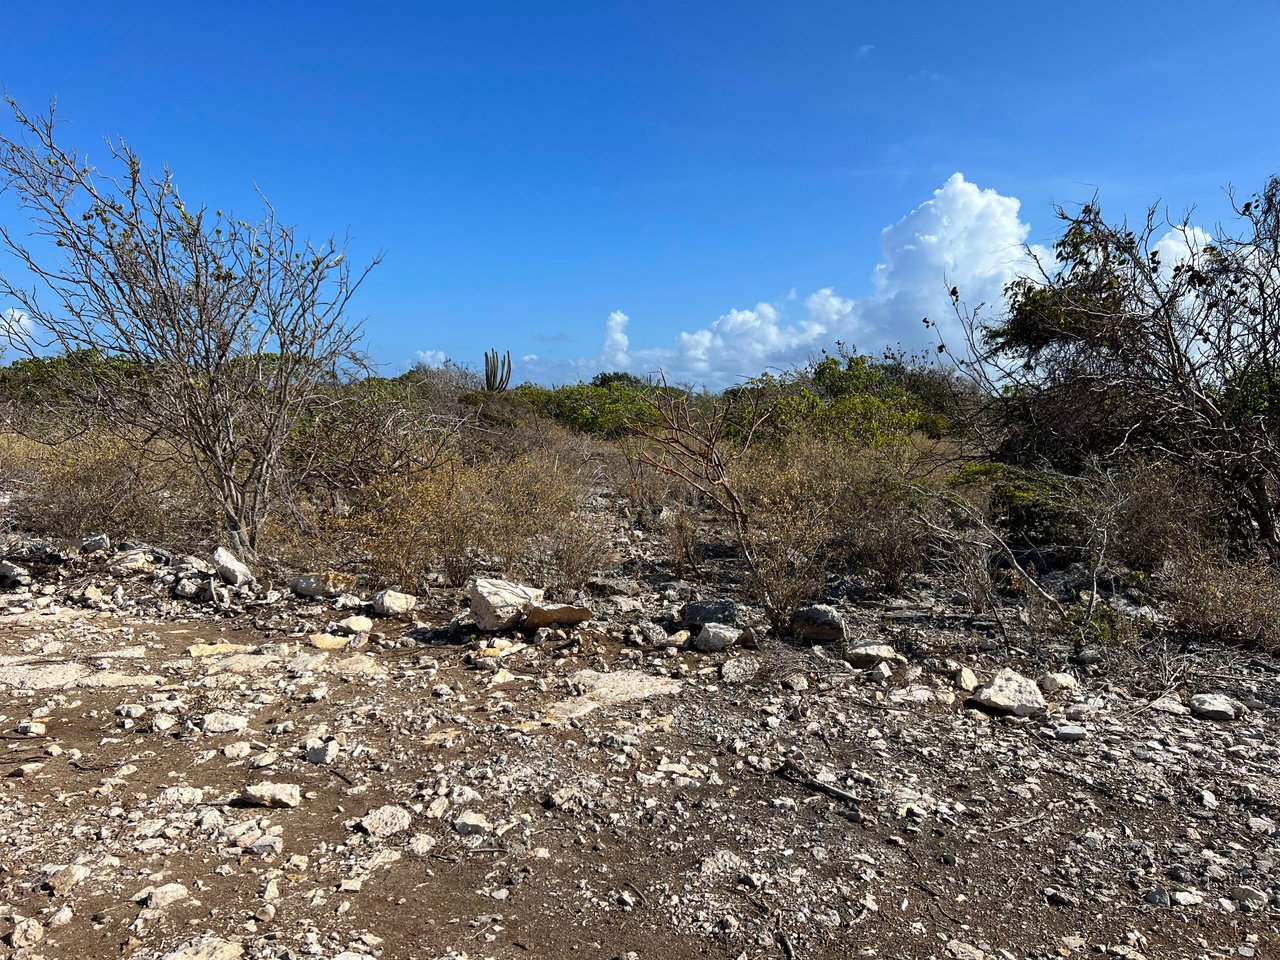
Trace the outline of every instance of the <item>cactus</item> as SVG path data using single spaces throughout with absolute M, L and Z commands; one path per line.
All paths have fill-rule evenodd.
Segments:
M 497 349 L 486 352 L 485 359 L 485 390 L 489 392 L 502 392 L 507 389 L 511 377 L 512 369 L 510 351 L 500 358 Z

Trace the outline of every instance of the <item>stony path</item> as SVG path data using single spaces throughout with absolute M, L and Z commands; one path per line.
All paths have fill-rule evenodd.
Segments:
M 1033 666 L 986 643 L 982 632 L 868 612 L 855 631 L 884 652 L 840 658 L 828 647 L 698 652 L 646 627 L 679 607 L 658 593 L 602 603 L 594 621 L 560 634 L 446 632 L 377 617 L 352 635 L 334 601 L 279 602 L 273 609 L 220 618 L 193 604 L 156 614 L 102 592 L 39 589 L 0 596 L 0 888 L 6 946 L 14 956 L 220 958 L 640 957 L 1168 958 L 1277 956 L 1280 876 L 1277 666 L 1265 660 L 1205 650 L 1189 672 L 1198 686 L 1157 697 L 1100 668 L 1077 668 L 1024 689 Z M 1014 702 L 978 709 L 968 689 L 1016 668 L 990 696 L 1039 697 L 1044 707 L 1020 718 Z

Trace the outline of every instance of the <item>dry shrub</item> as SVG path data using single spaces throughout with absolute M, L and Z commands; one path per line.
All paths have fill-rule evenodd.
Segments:
M 1115 475 L 1114 485 L 1118 506 L 1114 515 L 1114 538 L 1116 558 L 1137 570 L 1157 570 L 1163 562 L 1202 552 L 1226 538 L 1221 522 L 1221 499 L 1212 486 L 1190 471 L 1175 464 L 1139 461 L 1124 465 Z
M 506 461 L 489 460 L 468 464 L 454 461 L 406 483 L 386 482 L 366 493 L 367 510 L 357 510 L 343 523 L 362 527 L 362 545 L 373 572 L 393 577 L 403 584 L 421 585 L 434 573 L 441 573 L 449 584 L 460 584 L 481 570 L 537 580 L 539 585 L 569 590 L 577 587 L 608 562 L 610 542 L 608 528 L 586 514 L 585 505 L 592 488 L 578 463 L 532 453 Z
M 689 508 L 682 505 L 663 511 L 661 518 L 662 526 L 666 539 L 669 553 L 675 569 L 676 576 L 682 579 L 691 573 L 695 575 L 700 574 L 704 555 L 702 531 L 695 512 Z
M 0 464 L 4 465 L 6 479 L 16 487 L 10 509 L 16 523 L 34 532 L 60 536 L 75 536 L 103 532 L 119 537 L 133 537 L 186 547 L 204 538 L 212 526 L 212 505 L 187 462 L 172 448 L 157 440 L 144 444 L 107 433 L 90 433 L 50 446 L 11 434 L 0 436 Z
M 752 562 L 747 585 L 753 596 L 767 608 L 776 628 L 803 604 L 822 597 L 829 573 L 850 566 L 870 575 L 878 587 L 895 593 L 904 589 L 910 576 L 922 570 L 930 548 L 928 529 L 919 519 L 930 506 L 906 477 L 911 465 L 900 450 L 879 449 L 816 441 L 796 441 L 757 452 L 739 464 L 734 479 L 751 518 L 744 544 Z
M 1256 645 L 1273 652 L 1280 651 L 1280 573 L 1261 559 L 1237 560 L 1209 555 L 1186 556 L 1172 563 L 1170 571 L 1161 578 L 1161 584 L 1170 602 L 1177 628 L 1188 640 L 1215 641 Z
M 605 475 L 609 483 L 629 504 L 634 513 L 635 521 L 639 527 L 649 529 L 660 528 L 666 525 L 666 517 L 672 509 L 687 508 L 696 498 L 686 485 L 640 457 L 645 442 L 629 438 L 620 449 L 616 448 L 604 460 Z
M 843 498 L 847 495 L 846 478 L 841 471 L 831 469 L 823 447 L 789 445 L 756 453 L 738 464 L 734 479 L 750 518 L 743 545 L 751 560 L 746 582 L 749 595 L 764 606 L 775 629 L 782 630 L 795 609 L 824 595 L 828 572 L 846 556 L 838 519 Z
M 908 445 L 876 448 L 838 448 L 829 450 L 821 462 L 840 492 L 836 499 L 834 521 L 838 527 L 843 559 L 872 574 L 875 585 L 888 593 L 901 594 L 906 588 L 910 577 L 923 571 L 930 549 L 929 531 L 921 518 L 934 512 L 934 507 L 920 492 L 913 478 L 925 472 L 916 450 Z

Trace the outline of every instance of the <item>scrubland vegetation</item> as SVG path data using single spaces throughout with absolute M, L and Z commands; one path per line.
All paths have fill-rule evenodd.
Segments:
M 1236 218 L 1214 238 L 1153 215 L 1136 227 L 1105 220 L 1096 202 L 1065 212 L 1052 262 L 1008 288 L 1003 304 L 970 305 L 952 291 L 962 338 L 921 355 L 867 356 L 841 345 L 797 370 L 762 375 L 717 393 L 625 372 L 603 372 L 587 384 L 510 386 L 510 359 L 489 355 L 483 375 L 453 364 L 383 378 L 367 364 L 351 304 L 370 265 L 353 267 L 342 243 L 305 241 L 267 206 L 256 222 L 185 205 L 168 173 L 153 176 L 124 144 L 113 145 L 111 179 L 59 145 L 52 117 L 29 117 L 14 106 L 15 136 L 0 141 L 0 177 L 28 221 L 4 225 L 5 247 L 28 271 L 0 282 L 12 350 L 0 375 L 0 475 L 8 526 L 59 537 L 100 531 L 186 549 L 228 544 L 264 570 L 332 568 L 407 589 L 493 571 L 570 594 L 617 564 L 616 544 L 643 537 L 662 576 L 715 580 L 761 606 L 780 637 L 798 607 L 853 590 L 905 594 L 924 581 L 949 583 L 977 615 L 1022 613 L 1008 628 L 1064 632 L 1083 645 L 1138 642 L 1155 627 L 1107 600 L 1135 594 L 1168 611 L 1157 629 L 1184 640 L 1205 637 L 1280 647 L 1280 489 L 1280 180 L 1238 204 Z M 1045 579 L 1070 567 L 1090 586 L 1065 596 Z

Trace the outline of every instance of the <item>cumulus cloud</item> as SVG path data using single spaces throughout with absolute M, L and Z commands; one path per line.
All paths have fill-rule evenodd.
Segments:
M 840 340 L 870 351 L 892 343 L 914 348 L 925 344 L 924 317 L 937 321 L 949 339 L 956 335 L 948 291 L 955 284 L 969 304 L 998 301 L 1007 282 L 1031 267 L 1025 247 L 1030 227 L 1020 219 L 1020 201 L 990 189 L 982 189 L 956 173 L 914 210 L 881 232 L 881 261 L 871 273 L 872 293 L 858 299 L 841 296 L 832 286 L 818 289 L 800 301 L 792 292 L 777 302 L 732 309 L 703 328 L 679 333 L 673 347 L 636 348 L 632 344 L 626 315 L 617 310 L 606 320 L 601 366 L 647 372 L 662 369 L 675 379 L 689 379 L 718 386 L 773 368 L 800 363 Z
M 612 369 L 625 369 L 630 365 L 629 346 L 629 338 L 626 332 L 629 317 L 621 311 L 615 310 L 606 318 L 604 340 L 601 355 L 604 367 Z
M 975 185 L 956 172 L 909 214 L 880 231 L 881 260 L 870 273 L 870 293 L 861 297 L 846 297 L 830 285 L 800 298 L 793 290 L 774 301 L 729 310 L 703 327 L 679 333 L 671 344 L 639 344 L 627 313 L 617 309 L 605 317 L 598 354 L 574 357 L 524 356 L 514 379 L 562 383 L 589 377 L 602 370 L 627 370 L 644 375 L 662 371 L 672 379 L 721 387 L 768 370 L 800 364 L 840 341 L 870 352 L 889 344 L 919 349 L 934 342 L 921 321 L 926 317 L 938 324 L 949 344 L 960 340 L 948 292 L 955 285 L 969 305 L 1000 302 L 1005 283 L 1034 269 L 1025 247 L 1031 228 L 1020 219 L 1020 200 Z M 1033 246 L 1034 254 L 1047 258 L 1049 251 Z
M 28 343 L 35 331 L 34 324 L 30 316 L 23 311 L 15 308 L 8 308 L 0 312 L 0 353 L 7 346 L 23 343 Z
M 415 352 L 414 357 L 414 363 L 430 368 L 436 368 L 444 366 L 448 359 L 445 353 L 440 350 L 420 350 Z

